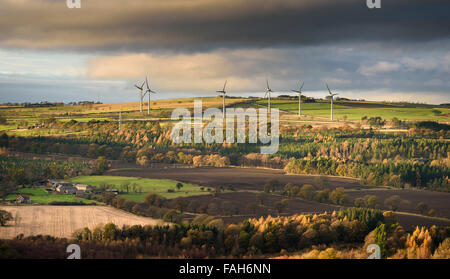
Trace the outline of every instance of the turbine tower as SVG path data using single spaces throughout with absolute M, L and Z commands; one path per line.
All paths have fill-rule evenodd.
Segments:
M 266 79 L 267 88 L 266 89 L 266 93 L 264 99 L 267 95 L 268 99 L 268 114 L 270 111 L 271 104 L 270 101 L 271 95 L 269 95 L 273 92 L 269 85 L 268 79 Z
M 120 107 L 119 118 L 119 130 L 122 130 L 122 107 Z
M 329 95 L 331 102 L 331 120 L 333 120 L 333 97 L 339 94 L 335 93 L 333 94 L 329 88 L 327 83 L 326 85 L 329 93 Z
M 139 96 L 140 98 L 140 112 L 142 112 L 143 108 L 142 104 L 143 100 L 143 87 L 145 83 L 144 81 L 140 87 L 137 85 L 134 86 L 139 90 L 140 94 Z
M 225 101 L 226 89 L 225 91 L 226 87 L 227 81 L 226 79 L 223 89 L 220 91 L 216 91 L 217 93 L 221 93 L 223 98 L 223 118 L 225 118 Z
M 144 95 L 148 93 L 148 115 L 150 115 L 150 95 L 152 94 L 156 94 L 156 92 L 151 90 L 149 86 L 147 76 L 146 79 L 146 83 L 145 81 L 147 89 Z
M 303 82 L 299 89 L 300 90 L 293 90 L 291 91 L 295 92 L 299 94 L 299 104 L 298 115 L 301 116 L 301 97 L 302 91 L 301 91 L 304 85 L 304 82 Z

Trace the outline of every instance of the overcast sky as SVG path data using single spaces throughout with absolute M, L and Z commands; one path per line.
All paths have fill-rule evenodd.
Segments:
M 137 101 L 138 92 L 132 85 L 142 82 L 147 74 L 158 99 L 200 96 L 214 96 L 227 79 L 230 96 L 262 96 L 267 77 L 274 91 L 284 94 L 305 81 L 304 92 L 307 96 L 324 97 L 326 81 L 340 96 L 368 100 L 407 101 L 438 104 L 450 102 L 450 0 L 382 0 L 382 9 L 367 9 L 366 0 L 135 0 L 81 0 L 82 9 L 68 9 L 65 0 L 0 0 L 0 102 L 74 101 L 87 100 L 106 102 Z

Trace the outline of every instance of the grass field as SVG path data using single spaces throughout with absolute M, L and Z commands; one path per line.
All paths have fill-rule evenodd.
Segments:
M 56 117 L 72 119 L 81 118 L 90 118 L 90 115 L 97 114 L 118 113 L 119 111 L 126 112 L 136 112 L 136 115 L 146 116 L 147 101 L 143 102 L 144 113 L 139 113 L 139 102 L 117 103 L 104 104 L 82 105 L 70 106 L 48 107 L 29 108 L 17 107 L 7 108 L 1 111 L 8 119 L 32 121 L 34 119 L 38 116 L 43 119 L 47 118 L 51 116 Z M 218 97 L 206 97 L 204 98 L 186 98 L 163 100 L 151 101 L 151 107 L 152 111 L 170 109 L 182 107 L 193 107 L 194 100 L 202 100 L 204 108 L 215 107 L 222 107 L 222 98 Z M 234 99 L 227 99 L 227 104 L 232 104 L 241 102 L 247 99 L 232 98 Z
M 208 194 L 207 187 L 202 191 L 201 186 L 190 184 L 183 184 L 183 187 L 179 191 L 176 187 L 177 181 L 161 179 L 152 179 L 132 177 L 116 176 L 84 176 L 71 179 L 73 183 L 87 184 L 93 186 L 99 186 L 104 183 L 107 184 L 114 185 L 114 188 L 118 188 L 121 189 L 121 185 L 125 183 L 131 184 L 135 183 L 142 188 L 142 193 L 128 193 L 120 194 L 123 198 L 137 202 L 141 202 L 144 201 L 145 197 L 148 193 L 154 193 L 170 199 L 171 198 L 192 196 L 197 195 Z M 172 190 L 175 192 L 168 192 L 168 190 Z
M 19 107 L 4 108 L 0 112 L 7 120 L 7 124 L 0 125 L 0 131 L 6 131 L 9 135 L 24 136 L 62 136 L 76 133 L 72 132 L 67 132 L 50 129 L 19 129 L 19 123 L 22 123 L 21 128 L 25 128 L 29 125 L 42 122 L 44 120 L 53 117 L 59 122 L 66 122 L 73 120 L 80 122 L 87 122 L 91 120 L 106 121 L 118 121 L 119 111 L 122 111 L 122 117 L 124 121 L 131 120 L 159 120 L 163 112 L 163 119 L 169 119 L 172 110 L 176 108 L 193 108 L 194 104 L 194 100 L 202 100 L 204 109 L 214 107 L 222 107 L 222 99 L 217 97 L 210 97 L 206 98 L 189 98 L 151 101 L 151 115 L 147 116 L 147 102 L 144 102 L 143 108 L 143 113 L 139 112 L 139 102 L 104 104 L 82 105 L 70 106 L 48 107 L 29 108 Z M 231 105 L 239 103 L 246 99 L 227 99 L 227 105 Z
M 98 204 L 97 202 L 81 198 L 71 195 L 60 194 L 52 192 L 48 192 L 43 188 L 26 188 L 22 189 L 19 189 L 16 194 L 12 194 L 7 197 L 8 200 L 15 200 L 19 194 L 24 194 L 30 196 L 33 204 L 47 204 L 51 202 L 82 202 L 91 204 L 92 203 Z
M 66 122 L 73 119 L 79 122 L 87 122 L 91 120 L 108 121 L 118 121 L 118 111 L 123 111 L 122 115 L 123 121 L 140 120 L 159 120 L 163 126 L 166 120 L 170 120 L 170 114 L 173 109 L 181 107 L 188 108 L 193 108 L 195 98 L 178 99 L 152 101 L 150 117 L 146 112 L 146 102 L 144 106 L 144 112 L 139 113 L 139 102 L 108 104 L 85 105 L 35 108 L 7 108 L 2 110 L 1 114 L 6 117 L 8 121 L 6 125 L 0 125 L 0 131 L 7 131 L 10 135 L 25 136 L 62 136 L 76 133 L 59 131 L 53 129 L 19 129 L 19 124 L 22 123 L 20 127 L 25 128 L 24 122 L 29 125 L 40 122 L 51 117 L 55 118 L 60 122 Z M 380 117 L 386 120 L 390 120 L 395 117 L 401 120 L 418 121 L 431 121 L 450 122 L 450 109 L 433 105 L 392 103 L 357 101 L 335 101 L 334 106 L 334 120 L 342 120 L 359 121 L 363 116 L 372 117 Z M 309 117 L 300 119 L 296 117 L 298 110 L 298 101 L 286 99 L 272 99 L 271 104 L 273 108 L 278 108 L 284 112 L 282 119 L 284 124 L 296 124 L 298 120 L 307 121 L 317 124 L 327 120 L 329 125 L 330 111 L 330 102 L 319 100 L 314 103 L 302 103 L 302 114 Z M 225 100 L 228 107 L 267 107 L 267 99 L 229 99 Z M 215 107 L 221 108 L 223 99 L 216 97 L 196 98 L 198 100 L 202 100 L 204 109 Z
M 450 121 L 450 117 L 446 114 L 450 113 L 450 109 L 438 107 L 439 108 L 417 106 L 419 107 L 399 107 L 380 104 L 378 108 L 375 103 L 368 103 L 375 105 L 370 107 L 365 107 L 367 103 L 352 103 L 351 106 L 345 103 L 341 104 L 338 102 L 333 104 L 334 118 L 337 119 L 343 119 L 345 115 L 348 120 L 361 120 L 362 116 L 373 117 L 379 116 L 385 119 L 389 120 L 395 117 L 401 120 L 425 120 Z M 302 103 L 302 114 L 312 116 L 330 118 L 330 102 L 317 102 L 315 103 Z M 294 100 L 271 100 L 271 107 L 292 113 L 298 113 L 298 101 Z M 263 106 L 267 106 L 267 100 L 260 100 L 256 102 Z M 441 111 L 440 115 L 435 114 L 434 110 Z

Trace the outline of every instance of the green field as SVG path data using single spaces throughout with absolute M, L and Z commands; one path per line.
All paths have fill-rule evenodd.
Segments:
M 60 123 L 76 120 L 78 122 L 87 122 L 91 120 L 108 121 L 118 121 L 118 111 L 122 110 L 122 117 L 124 121 L 158 118 L 169 120 L 170 112 L 176 107 L 193 107 L 193 98 L 157 101 L 152 104 L 152 117 L 138 111 L 138 103 L 104 104 L 89 106 L 70 106 L 35 108 L 5 108 L 0 113 L 7 118 L 7 124 L 0 125 L 0 132 L 4 131 L 11 135 L 27 137 L 28 136 L 61 136 L 83 134 L 83 132 L 60 129 L 39 128 L 35 129 L 24 129 L 33 124 L 38 123 L 53 116 Z M 363 117 L 380 117 L 385 120 L 390 120 L 395 117 L 405 121 L 429 121 L 450 122 L 450 108 L 434 105 L 403 103 L 391 103 L 360 101 L 334 101 L 334 120 L 342 120 L 359 121 Z M 312 123 L 330 121 L 330 101 L 318 100 L 314 103 L 302 103 L 302 114 L 309 117 L 304 119 Z M 273 98 L 271 102 L 272 107 L 280 109 L 286 117 L 288 112 L 292 120 L 298 120 L 295 116 L 298 112 L 298 100 L 292 99 Z M 267 107 L 267 99 L 227 99 L 227 107 Z M 202 98 L 204 110 L 208 107 L 221 107 L 221 98 Z M 162 126 L 167 123 L 161 121 Z
M 122 116 L 124 120 L 146 119 L 147 115 L 138 111 L 138 103 L 124 103 L 120 104 L 104 104 L 89 106 L 69 106 L 34 108 L 5 108 L 0 113 L 7 118 L 7 124 L 0 125 L 0 131 L 6 131 L 10 134 L 21 136 L 62 136 L 66 134 L 74 134 L 74 132 L 67 132 L 50 129 L 38 129 L 24 130 L 18 128 L 25 128 L 29 125 L 40 122 L 51 117 L 56 118 L 58 122 L 67 122 L 73 119 L 79 122 L 87 122 L 91 120 L 110 121 L 118 121 L 118 111 L 122 110 Z M 363 116 L 372 117 L 380 117 L 386 120 L 396 117 L 401 120 L 418 121 L 433 121 L 450 122 L 450 108 L 431 105 L 406 103 L 391 103 L 360 101 L 334 101 L 334 120 L 346 120 L 359 121 Z M 168 118 L 173 109 L 179 107 L 193 107 L 193 98 L 157 101 L 152 107 L 152 117 Z M 330 116 L 330 101 L 318 100 L 314 103 L 302 103 L 302 114 L 312 117 L 318 117 L 314 121 L 328 120 Z M 294 115 L 298 114 L 298 101 L 294 99 L 274 99 L 270 100 L 273 107 Z M 227 107 L 267 107 L 267 99 L 227 99 Z M 222 103 L 221 98 L 202 98 L 204 108 L 211 107 L 221 107 Z M 19 123 L 27 123 L 19 127 Z
M 380 116 L 381 118 L 389 120 L 395 117 L 401 120 L 425 120 L 450 121 L 450 117 L 445 115 L 446 114 L 450 113 L 450 109 L 447 108 L 427 106 L 425 107 L 421 106 L 413 107 L 409 106 L 401 107 L 390 107 L 380 104 L 379 107 L 364 107 L 364 103 L 361 103 L 360 107 L 358 107 L 358 103 L 355 102 L 353 106 L 342 105 L 338 102 L 333 104 L 334 118 L 337 119 L 343 119 L 345 115 L 348 120 L 361 120 L 362 116 L 373 117 Z M 315 103 L 302 103 L 302 114 L 310 116 L 315 116 L 328 118 L 330 115 L 330 102 L 317 102 Z M 294 100 L 271 100 L 271 107 L 292 113 L 298 113 L 298 101 Z M 256 103 L 263 106 L 267 106 L 267 100 L 260 100 Z M 442 113 L 440 115 L 436 115 L 432 110 L 438 110 Z
M 74 183 L 79 183 L 99 187 L 102 183 L 106 184 L 115 185 L 112 187 L 121 190 L 121 186 L 125 183 L 131 184 L 135 183 L 142 188 L 142 193 L 128 193 L 120 194 L 123 198 L 137 202 L 141 202 L 144 201 L 145 197 L 148 193 L 154 193 L 167 198 L 185 197 L 197 195 L 208 194 L 207 187 L 202 191 L 201 186 L 183 183 L 183 186 L 179 191 L 176 187 L 177 181 L 158 179 L 152 179 L 131 177 L 113 176 L 83 176 L 70 179 Z M 169 188 L 175 191 L 173 192 L 168 192 Z
M 7 197 L 7 200 L 15 200 L 19 194 L 24 194 L 30 196 L 33 204 L 47 204 L 51 202 L 76 202 L 93 203 L 98 204 L 97 202 L 77 197 L 73 195 L 61 194 L 51 192 L 47 192 L 44 188 L 25 188 L 23 189 L 19 189 L 16 194 L 12 194 Z

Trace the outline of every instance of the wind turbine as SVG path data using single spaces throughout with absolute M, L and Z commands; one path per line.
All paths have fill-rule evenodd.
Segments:
M 225 89 L 226 89 L 227 80 L 226 80 L 224 85 L 223 90 L 219 91 L 215 91 L 218 93 L 221 93 L 223 98 L 223 116 L 225 119 L 225 97 L 226 93 Z
M 156 94 L 156 92 L 151 90 L 149 86 L 147 76 L 146 78 L 146 85 L 147 89 L 145 93 L 146 95 L 148 92 L 148 115 L 150 115 L 150 95 L 153 94 L 151 93 Z
M 141 113 L 143 109 L 142 105 L 143 99 L 143 87 L 145 83 L 144 81 L 140 87 L 137 85 L 134 86 L 140 91 L 140 111 Z
M 293 90 L 291 91 L 295 92 L 299 94 L 299 106 L 298 115 L 301 116 L 301 97 L 302 91 L 301 91 L 304 85 L 304 82 L 303 82 L 299 89 L 300 90 Z
M 333 120 L 333 97 L 337 95 L 339 94 L 335 93 L 333 94 L 330 89 L 329 90 L 328 84 L 326 84 L 329 94 L 331 102 L 331 120 Z
M 270 105 L 271 107 L 270 101 L 270 96 L 271 98 L 270 94 L 273 92 L 269 85 L 268 79 L 266 79 L 267 88 L 266 89 L 266 93 L 264 98 L 268 97 L 268 112 L 270 112 Z

